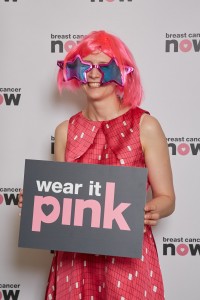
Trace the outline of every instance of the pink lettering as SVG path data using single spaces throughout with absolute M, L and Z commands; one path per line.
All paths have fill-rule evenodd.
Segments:
M 70 40 L 68 41 L 64 44 L 65 51 L 66 50 L 68 52 L 72 50 L 76 45 L 75 41 L 71 40 Z
M 64 198 L 63 203 L 63 208 L 62 223 L 64 225 L 70 225 L 71 223 L 71 217 L 72 203 L 72 199 L 70 198 Z
M 188 144 L 184 143 L 182 143 L 178 145 L 177 149 L 180 155 L 186 155 L 190 152 L 190 148 Z
M 58 218 L 60 213 L 60 206 L 58 201 L 55 197 L 49 196 L 44 197 L 42 196 L 35 196 L 34 199 L 33 216 L 32 227 L 32 231 L 41 231 L 41 224 L 42 222 L 47 223 L 51 223 L 55 222 Z M 43 212 L 42 207 L 43 205 L 50 206 L 50 205 L 53 206 L 53 209 L 51 213 L 47 215 Z
M 185 39 L 181 41 L 179 45 L 181 51 L 183 52 L 187 52 L 191 50 L 192 46 L 192 42 L 188 39 Z
M 112 229 L 112 224 L 114 219 L 116 221 L 118 225 L 121 230 L 126 230 L 130 231 L 131 230 L 122 214 L 123 211 L 128 208 L 131 204 L 132 203 L 121 203 L 114 209 L 113 210 L 114 202 L 114 197 L 115 187 L 115 183 L 111 182 L 107 182 L 106 185 L 105 207 L 104 212 L 104 220 L 103 227 L 105 228 Z
M 50 196 L 42 197 L 44 196 L 35 196 L 34 199 L 33 215 L 32 226 L 32 231 L 40 232 L 42 223 L 48 224 L 53 223 L 57 221 L 61 212 L 61 205 L 58 200 L 54 197 Z M 112 229 L 114 219 L 115 220 L 120 230 L 125 230 L 129 231 L 131 230 L 124 217 L 123 213 L 132 203 L 121 203 L 114 208 L 115 190 L 115 183 L 111 182 L 107 182 L 106 185 L 105 200 L 104 215 L 103 224 L 103 228 Z M 85 209 L 91 209 L 91 227 L 96 228 L 100 228 L 101 214 L 101 204 L 96 200 L 91 200 L 75 199 L 74 222 L 74 226 L 83 226 L 84 220 L 84 213 Z M 63 201 L 62 222 L 61 220 L 62 225 L 71 225 L 72 223 L 71 219 L 72 211 L 72 198 L 64 198 Z
M 85 201 L 81 199 L 76 199 L 75 213 L 74 220 L 74 225 L 77 226 L 83 226 L 83 213 L 85 208 L 89 208 L 92 210 L 91 223 L 91 227 L 95 227 L 99 229 L 100 225 L 101 207 L 99 202 L 95 200 L 87 200 Z
M 185 244 L 179 244 L 176 249 L 177 253 L 181 256 L 183 256 L 187 255 L 189 251 L 189 247 Z

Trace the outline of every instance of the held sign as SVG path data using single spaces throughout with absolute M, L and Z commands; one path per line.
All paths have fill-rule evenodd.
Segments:
M 144 220 L 144 208 L 146 197 L 146 192 L 147 170 L 142 168 L 87 164 L 56 162 L 33 160 L 26 160 L 25 164 L 24 187 L 24 198 L 21 219 L 19 241 L 19 246 L 23 247 L 65 251 L 137 258 L 142 256 L 142 247 Z

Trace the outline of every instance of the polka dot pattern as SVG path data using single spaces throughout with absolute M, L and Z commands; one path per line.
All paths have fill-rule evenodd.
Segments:
M 164 300 L 164 296 L 163 285 L 155 243 L 150 227 L 146 225 L 144 235 L 142 257 L 139 259 L 128 258 L 65 252 L 59 251 L 54 255 L 45 298 L 47 300 L 147 300 Z M 109 121 L 92 121 L 85 118 L 80 112 L 71 118 L 69 122 L 68 135 L 66 150 L 66 161 L 70 162 L 115 165 L 124 166 L 145 167 L 145 163 L 140 140 L 139 124 L 142 114 L 148 113 L 139 108 L 135 108 L 116 118 Z

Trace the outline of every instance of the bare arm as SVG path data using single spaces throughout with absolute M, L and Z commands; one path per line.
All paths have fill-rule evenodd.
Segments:
M 57 161 L 64 162 L 65 160 L 65 151 L 67 139 L 68 121 L 65 121 L 58 125 L 55 131 L 55 137 L 54 154 L 54 160 Z
M 141 141 L 145 157 L 146 167 L 147 165 L 149 179 L 152 189 L 153 199 L 148 202 L 145 206 L 145 225 L 156 225 L 159 219 L 168 216 L 174 212 L 175 206 L 175 195 L 173 185 L 172 173 L 170 164 L 170 160 L 169 156 L 168 147 L 165 136 L 161 127 L 158 121 L 153 117 L 148 115 L 144 115 L 141 122 Z

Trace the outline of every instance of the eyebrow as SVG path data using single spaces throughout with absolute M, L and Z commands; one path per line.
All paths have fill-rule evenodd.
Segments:
M 108 64 L 110 61 L 107 62 L 103 61 L 96 63 L 96 64 L 92 62 L 89 60 L 82 60 L 84 61 L 92 64 L 93 65 L 106 64 Z

